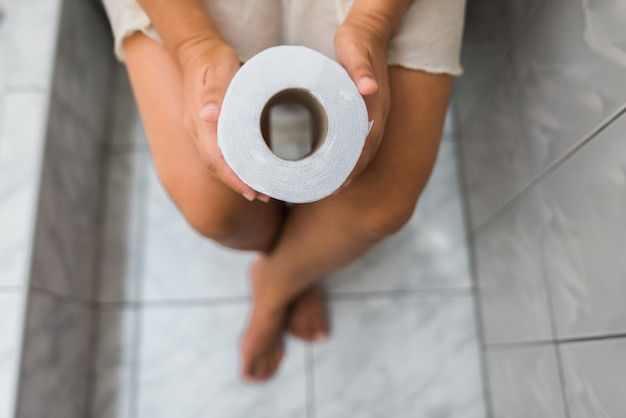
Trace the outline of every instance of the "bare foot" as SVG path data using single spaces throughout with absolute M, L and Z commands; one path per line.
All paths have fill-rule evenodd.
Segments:
M 329 334 L 329 327 L 326 306 L 325 296 L 317 286 L 313 286 L 300 295 L 292 304 L 288 313 L 287 327 L 290 332 L 297 337 L 306 342 L 314 342 L 323 340 L 327 338 Z
M 264 257 L 260 257 L 252 266 L 251 271 L 253 309 L 248 326 L 241 341 L 241 348 L 243 360 L 242 377 L 246 382 L 257 382 L 266 380 L 274 375 L 282 359 L 284 352 L 283 335 L 287 309 L 269 309 L 261 296 L 259 278 L 259 271 L 265 261 Z

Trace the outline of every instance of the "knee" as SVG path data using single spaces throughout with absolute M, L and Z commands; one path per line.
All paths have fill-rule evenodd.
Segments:
M 378 241 L 396 233 L 409 222 L 414 212 L 416 202 L 412 201 L 385 201 L 376 202 L 368 206 L 355 207 L 353 221 L 351 224 L 357 233 L 373 241 Z
M 184 204 L 179 204 L 179 208 L 189 225 L 197 232 L 201 235 L 214 241 L 225 244 L 233 241 L 236 237 L 240 228 L 238 218 L 234 213 L 219 208 L 193 205 Z

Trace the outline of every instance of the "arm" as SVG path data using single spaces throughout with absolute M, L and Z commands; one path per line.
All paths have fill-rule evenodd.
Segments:
M 217 144 L 217 123 L 223 98 L 233 77 L 240 67 L 238 55 L 224 40 L 201 0 L 138 0 L 162 38 L 166 47 L 181 69 L 185 110 L 184 121 L 187 132 L 194 141 L 201 159 L 210 170 L 226 185 L 249 200 L 259 199 L 268 202 L 270 198 L 259 194 L 240 180 L 226 163 Z
M 362 22 L 369 25 L 387 42 L 391 36 L 399 27 L 403 16 L 411 4 L 412 0 L 355 0 L 346 20 L 352 20 L 356 22 Z
M 403 17 L 413 0 L 355 0 L 344 22 L 335 33 L 335 52 L 337 61 L 344 66 L 364 97 L 368 109 L 369 119 L 374 122 L 360 158 L 344 186 L 348 185 L 369 163 L 373 158 L 383 137 L 385 125 L 390 105 L 387 64 L 387 48 L 392 35 L 399 27 Z
M 180 60 L 186 49 L 199 45 L 205 42 L 225 42 L 201 0 L 176 0 L 175 4 L 170 0 L 137 0 L 147 14 L 163 40 L 166 47 L 175 59 Z

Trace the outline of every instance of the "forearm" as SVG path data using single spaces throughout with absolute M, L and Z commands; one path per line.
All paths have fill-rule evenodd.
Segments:
M 360 22 L 363 24 L 371 26 L 387 41 L 398 28 L 406 11 L 414 0 L 355 0 L 351 8 L 346 20 Z
M 184 51 L 196 44 L 212 40 L 224 42 L 218 29 L 201 0 L 150 0 L 138 0 L 162 38 L 166 47 L 180 63 Z

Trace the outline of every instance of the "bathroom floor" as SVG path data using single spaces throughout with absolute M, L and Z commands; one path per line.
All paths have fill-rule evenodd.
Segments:
M 286 357 L 275 379 L 264 385 L 244 385 L 239 379 L 238 341 L 249 311 L 247 269 L 254 255 L 225 250 L 202 238 L 189 227 L 161 187 L 153 168 L 125 73 L 121 66 L 118 72 L 112 134 L 107 149 L 107 175 L 99 298 L 99 331 L 97 337 L 92 417 L 123 418 L 220 417 L 289 418 L 402 417 L 485 418 L 478 340 L 463 222 L 462 203 L 457 181 L 454 135 L 448 127 L 434 174 L 410 224 L 362 258 L 327 280 L 333 336 L 325 342 L 309 346 L 289 338 Z

